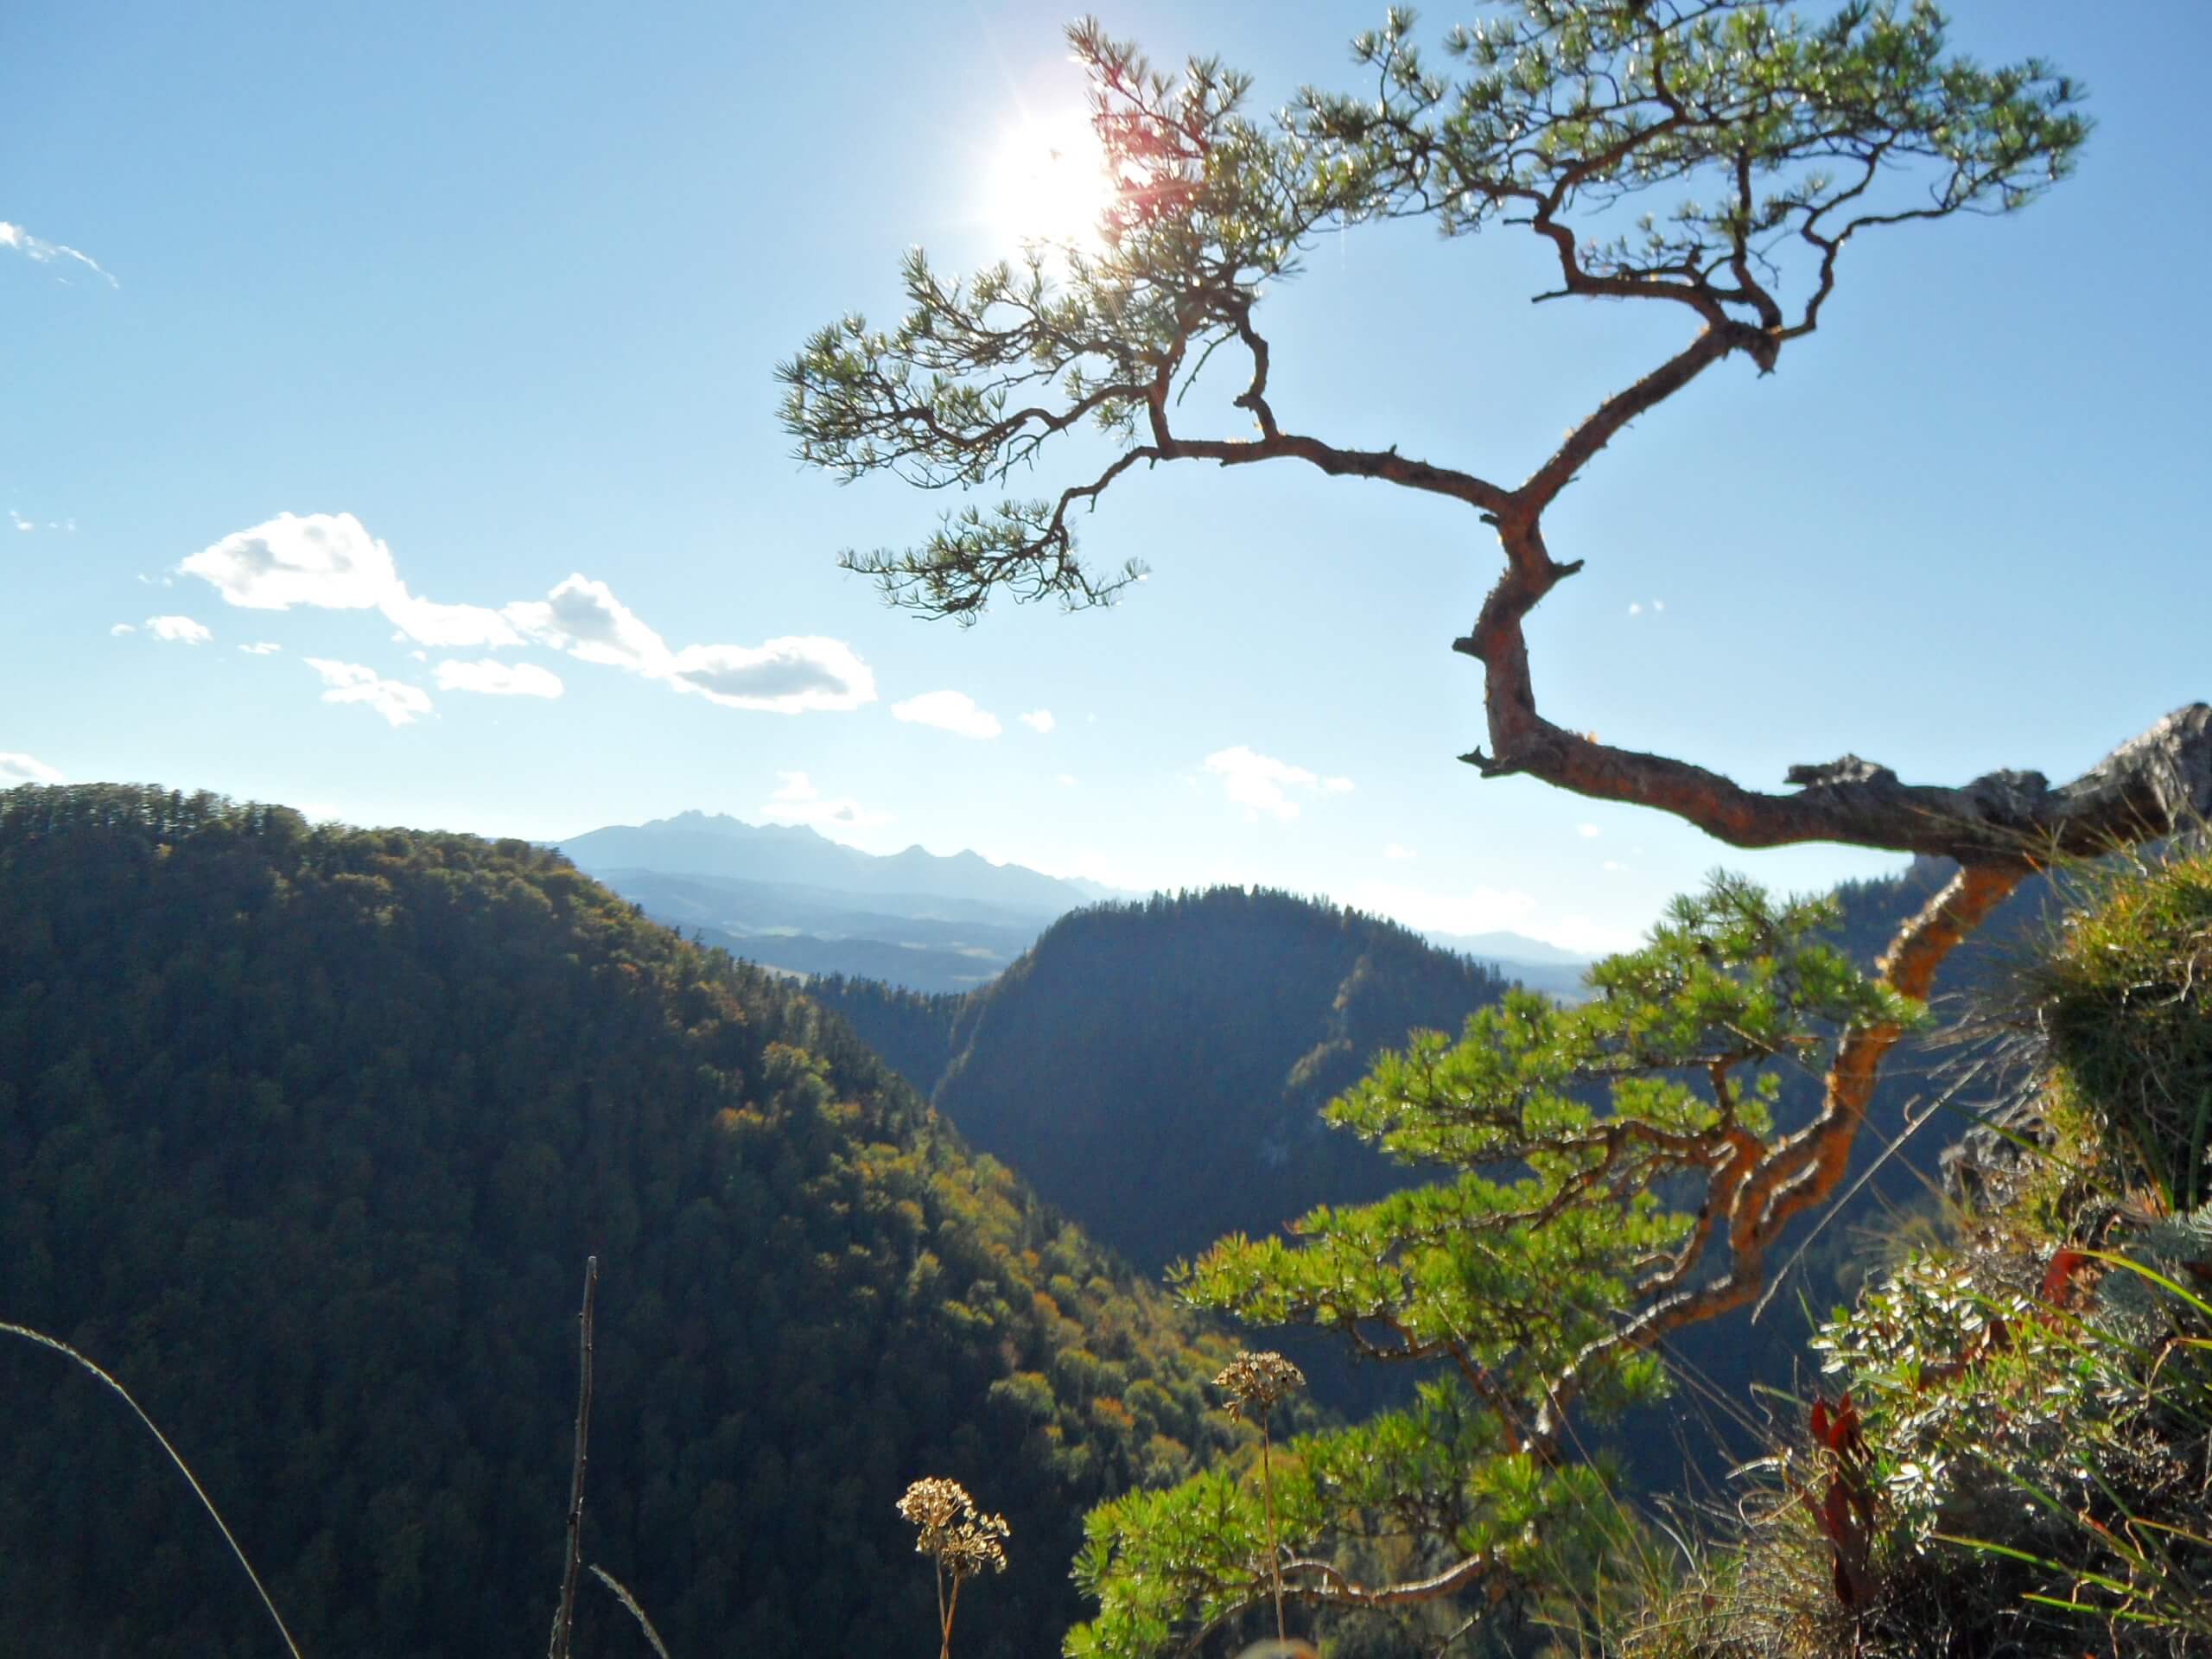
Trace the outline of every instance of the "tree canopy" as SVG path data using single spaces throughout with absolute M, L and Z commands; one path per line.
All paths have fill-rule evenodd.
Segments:
M 1169 1482 L 1236 1439 L 1206 1388 L 1232 1349 L 1035 1202 L 1004 1166 L 975 1155 L 846 1029 L 785 981 L 676 938 L 548 852 L 521 842 L 306 823 L 296 811 L 153 790 L 93 786 L 0 791 L 0 1315 L 63 1338 L 123 1380 L 201 1478 L 308 1654 L 480 1655 L 543 1633 L 558 1580 L 575 1396 L 575 1278 L 588 1253 L 601 1260 L 586 1548 L 638 1594 L 677 1654 L 888 1651 L 928 1628 L 931 1590 L 893 1500 L 917 1476 L 957 1471 L 1025 1543 L 961 1623 L 963 1654 L 1018 1656 L 1050 1645 L 1078 1609 L 1065 1573 L 1084 1505 L 1135 1484 Z M 48 1353 L 0 1341 L 0 1587 L 10 1651 L 190 1656 L 273 1650 L 260 1611 L 181 1481 L 106 1394 Z M 622 1611 L 588 1581 L 580 1590 L 578 1653 L 644 1653 Z
M 2212 706 L 2184 706 L 2069 785 L 2003 770 L 1957 786 L 1913 785 L 1857 756 L 1789 770 L 1787 794 L 1751 790 L 1691 760 L 1609 744 L 1540 713 L 1525 620 L 1583 561 L 1554 556 L 1546 514 L 1629 426 L 1731 359 L 1769 374 L 1821 322 L 1861 238 L 2028 206 L 2070 172 L 2090 130 L 2079 86 L 2039 59 L 1989 67 L 1951 48 L 1946 18 L 1929 1 L 1850 0 L 1821 18 L 1752 0 L 1502 0 L 1427 47 L 1405 10 L 1354 41 L 1355 90 L 1303 89 L 1271 118 L 1250 112 L 1251 80 L 1210 58 L 1165 74 L 1090 21 L 1070 29 L 1114 188 L 1095 245 L 1062 244 L 958 279 L 909 254 L 904 315 L 887 328 L 850 315 L 817 333 L 781 370 L 785 420 L 804 460 L 845 480 L 879 472 L 963 497 L 914 544 L 843 556 L 897 603 L 967 623 L 996 594 L 1081 607 L 1110 601 L 1141 569 L 1103 569 L 1077 547 L 1077 522 L 1158 466 L 1289 462 L 1432 496 L 1499 551 L 1500 571 L 1452 648 L 1481 666 L 1488 740 L 1460 757 L 1484 777 L 1522 773 L 1592 798 L 1659 808 L 1742 849 L 1830 841 L 1956 860 L 1957 873 L 1902 927 L 1870 980 L 1816 940 L 1820 918 L 1730 878 L 1680 907 L 1644 949 L 1604 968 L 1592 1006 L 1564 1014 L 1524 997 L 1382 1065 L 1331 1112 L 1400 1155 L 1458 1168 L 1456 1179 L 1355 1210 L 1313 1211 L 1285 1240 L 1227 1241 L 1192 1268 L 1185 1293 L 1250 1318 L 1331 1325 L 1373 1356 L 1449 1362 L 1415 1410 L 1301 1449 L 1276 1516 L 1313 1550 L 1281 1568 L 1310 1602 L 1381 1607 L 1514 1586 L 1541 1555 L 1555 1572 L 1579 1545 L 1548 1519 L 1586 1512 L 1590 1472 L 1560 1456 L 1568 1408 L 1618 1405 L 1652 1382 L 1644 1352 L 1662 1333 L 1751 1300 L 1783 1228 L 1839 1188 L 1885 1056 L 1911 1026 L 1946 955 L 2048 860 L 2162 836 L 2212 813 Z M 1520 232 L 1541 239 L 1557 283 L 1532 298 L 1658 304 L 1684 324 L 1672 354 L 1634 366 L 1527 474 L 1344 444 L 1274 398 L 1262 302 L 1327 228 L 1422 219 L 1448 238 Z M 1131 1656 L 1201 1637 L 1258 1593 L 1250 1494 L 1224 1476 L 1102 1510 L 1080 1570 L 1102 1609 L 1075 1649 Z M 1826 1071 L 1819 1110 L 1785 1133 L 1764 1120 L 1770 1068 L 1812 1065 Z M 1076 474 L 1043 497 L 973 499 L 1065 455 Z
M 1113 458 L 1048 496 L 956 505 L 916 544 L 844 555 L 897 601 L 932 615 L 974 620 L 995 594 L 1084 606 L 1110 599 L 1140 568 L 1104 574 L 1078 554 L 1075 523 L 1140 468 L 1195 460 L 1230 467 L 1287 461 L 1433 495 L 1472 512 L 1503 554 L 1503 569 L 1456 649 L 1483 665 L 1490 744 L 1462 756 L 1488 776 L 1522 772 L 1594 798 L 1658 806 L 1738 847 L 1827 840 L 2015 866 L 2036 847 L 2094 851 L 2212 808 L 2212 708 L 2183 709 L 2075 783 L 2054 790 L 2039 773 L 1999 771 L 1958 788 L 1910 785 L 1857 757 L 1792 769 L 1793 795 L 1755 792 L 1692 762 L 1609 745 L 1540 715 L 1522 624 L 1554 587 L 1583 567 L 1549 550 L 1545 513 L 1624 429 L 1731 357 L 1772 372 L 1789 345 L 1816 330 L 1856 238 L 1957 215 L 2018 211 L 2069 174 L 2090 130 L 2077 86 L 2037 59 L 1990 68 L 1948 48 L 1946 19 L 1932 3 L 1847 3 L 1820 22 L 1755 0 L 1516 0 L 1443 35 L 1440 68 L 1402 10 L 1353 44 L 1369 84 L 1353 94 L 1306 88 L 1271 119 L 1249 113 L 1250 79 L 1206 58 L 1172 77 L 1087 20 L 1068 34 L 1090 78 L 1093 118 L 1115 188 L 1095 245 L 1032 246 L 1023 262 L 948 278 L 917 250 L 905 262 L 906 315 L 887 329 L 851 314 L 820 330 L 781 368 L 784 418 L 803 460 L 845 480 L 886 472 L 925 488 L 974 492 L 1041 467 L 1057 442 L 1081 430 L 1103 434 Z M 1274 407 L 1261 308 L 1268 285 L 1290 277 L 1323 228 L 1402 218 L 1427 219 L 1447 237 L 1519 230 L 1548 245 L 1559 284 L 1535 297 L 1659 303 L 1683 316 L 1689 338 L 1588 412 L 1525 478 L 1332 442 Z M 1248 429 L 1224 436 L 1184 415 L 1185 398 L 1221 352 L 1245 366 L 1228 404 Z

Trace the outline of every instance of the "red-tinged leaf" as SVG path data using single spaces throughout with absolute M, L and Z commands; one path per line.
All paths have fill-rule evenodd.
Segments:
M 1830 1414 L 1825 1398 L 1816 1397 L 1810 1413 L 1810 1431 L 1813 1438 L 1824 1446 L 1834 1446 L 1830 1435 Z
M 1840 1484 L 1831 1485 L 1822 1507 L 1821 1516 L 1824 1525 L 1831 1538 L 1840 1546 L 1850 1535 L 1851 1508 L 1848 1495 Z
M 2088 1259 L 2082 1252 L 2070 1249 L 2062 1249 L 2055 1254 L 2044 1276 L 2041 1289 L 2041 1300 L 2056 1305 L 2063 1304 L 2072 1281 Z

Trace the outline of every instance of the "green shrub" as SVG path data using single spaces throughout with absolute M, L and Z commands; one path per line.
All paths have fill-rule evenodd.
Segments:
M 2047 959 L 2030 975 L 2030 989 L 2053 1068 L 2104 1126 L 2112 1147 L 2177 1211 L 2193 1208 L 2207 1197 L 2205 1156 L 2212 1117 L 2212 852 L 2196 847 L 2153 864 L 2090 878 L 2085 902 L 2069 917 Z

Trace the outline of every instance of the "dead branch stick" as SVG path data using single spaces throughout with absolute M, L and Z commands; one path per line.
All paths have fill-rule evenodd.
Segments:
M 551 1634 L 548 1659 L 569 1659 L 575 1592 L 581 1564 L 581 1539 L 588 1428 L 593 1384 L 594 1313 L 598 1262 L 594 1255 L 588 1258 L 580 1321 L 580 1382 L 570 1497 L 568 1510 L 565 1558 L 560 1599 Z

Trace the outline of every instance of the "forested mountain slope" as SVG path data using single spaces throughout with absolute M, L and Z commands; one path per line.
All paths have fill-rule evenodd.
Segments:
M 844 1027 L 771 977 L 654 927 L 557 856 L 512 841 L 308 826 L 290 810 L 118 787 L 0 792 L 0 1314 L 71 1340 L 124 1379 L 203 1477 L 312 1659 L 524 1652 L 543 1641 L 558 1573 L 575 1389 L 575 1313 L 585 1255 L 601 1257 L 587 1554 L 634 1587 L 679 1657 L 913 1651 L 933 1636 L 931 1580 L 893 1503 L 914 1477 L 950 1475 L 1013 1521 L 1012 1570 L 962 1600 L 961 1649 L 976 1656 L 1050 1653 L 1077 1605 L 1066 1573 L 1086 1503 L 1140 1479 L 1172 1476 L 1228 1432 L 1203 1385 L 1226 1352 L 963 1146 Z M 0 1345 L 0 1603 L 9 1651 L 176 1656 L 272 1652 L 274 1636 L 188 1492 L 111 1396 L 48 1352 Z M 645 1652 L 628 1621 L 587 1581 L 579 1653 Z
M 1377 1050 L 1402 1045 L 1416 1027 L 1457 1033 L 1470 1013 L 1502 995 L 1506 982 L 1493 969 L 1440 950 L 1395 924 L 1275 891 L 1225 888 L 1083 910 L 1060 919 L 1000 979 L 966 997 L 921 997 L 857 982 L 823 982 L 813 989 L 920 1087 L 972 1142 L 1018 1168 L 1046 1199 L 1153 1272 L 1231 1230 L 1265 1232 L 1314 1205 L 1376 1198 L 1405 1175 L 1357 1141 L 1324 1128 L 1318 1108 L 1359 1077 Z
M 1388 924 L 1278 893 L 1226 890 L 1080 912 L 1062 919 L 1001 980 L 969 995 L 923 995 L 863 980 L 817 980 L 809 993 L 842 1012 L 876 1051 L 932 1097 L 965 1135 L 1019 1168 L 1046 1199 L 1154 1272 L 1231 1231 L 1266 1234 L 1314 1205 L 1358 1202 L 1433 1174 L 1392 1164 L 1319 1120 L 1318 1109 L 1414 1026 L 1457 1033 L 1469 1012 L 1498 995 L 1490 973 Z M 1967 1054 L 1920 1038 L 1894 1053 L 1855 1151 L 1852 1193 L 1792 1265 L 1787 1285 L 1756 1326 L 1743 1316 L 1684 1335 L 1674 1357 L 1699 1377 L 1681 1405 L 1712 1419 L 1642 1460 L 1655 1479 L 1671 1483 L 1686 1464 L 1720 1468 L 1757 1444 L 1748 1437 L 1722 1455 L 1711 1444 L 1747 1402 L 1754 1379 L 1785 1387 L 1802 1361 L 1808 1307 L 1819 1315 L 1850 1292 L 1879 1246 L 1929 1209 L 1941 1154 L 1993 1100 L 2000 1076 L 1993 1066 L 1959 1086 Z M 1839 888 L 1839 943 L 1869 966 L 1906 918 L 1948 879 L 1949 865 L 1924 860 L 1892 876 Z M 2040 882 L 2014 898 L 1948 965 L 1938 984 L 1938 1020 L 1954 1014 L 1959 991 L 2002 977 L 2048 902 Z M 1785 1083 L 1784 1118 L 1801 1122 L 1819 1106 L 1820 1078 L 1808 1073 Z M 1299 1346 L 1301 1360 L 1330 1351 L 1323 1344 Z

